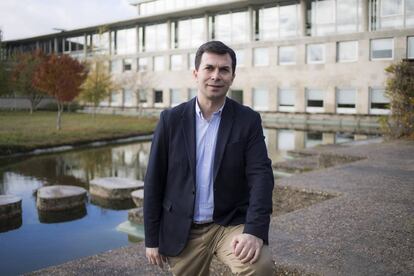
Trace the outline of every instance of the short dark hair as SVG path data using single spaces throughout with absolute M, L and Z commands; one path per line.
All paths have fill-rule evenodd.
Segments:
M 232 62 L 232 70 L 233 74 L 235 74 L 236 64 L 237 64 L 236 55 L 234 51 L 229 47 L 222 42 L 220 41 L 210 41 L 206 43 L 205 43 L 199 47 L 196 53 L 195 60 L 195 69 L 198 70 L 201 62 L 202 55 L 206 52 L 221 55 L 229 54 L 231 58 Z

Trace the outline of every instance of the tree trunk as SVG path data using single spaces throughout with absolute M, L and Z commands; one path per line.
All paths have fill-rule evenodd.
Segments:
M 61 130 L 61 115 L 63 107 L 63 104 L 58 102 L 57 104 L 58 108 L 57 124 L 56 128 L 57 130 Z

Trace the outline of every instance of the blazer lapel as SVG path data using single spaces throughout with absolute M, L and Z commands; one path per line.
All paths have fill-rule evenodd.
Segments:
M 215 152 L 214 161 L 213 184 L 215 180 L 221 163 L 221 162 L 228 139 L 233 125 L 234 115 L 233 104 L 230 99 L 226 98 L 226 102 L 224 107 L 222 113 L 216 144 L 216 148 Z
M 195 172 L 196 160 L 196 153 L 195 130 L 195 98 L 187 103 L 182 114 L 183 123 L 182 128 L 185 146 L 193 178 L 195 184 L 195 178 L 196 170 Z

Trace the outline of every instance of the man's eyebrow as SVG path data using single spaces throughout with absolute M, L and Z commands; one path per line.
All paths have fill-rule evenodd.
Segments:
M 222 65 L 224 66 L 219 66 L 220 69 L 228 69 L 232 67 L 228 65 Z M 204 68 L 209 67 L 215 67 L 215 65 L 211 64 L 206 64 L 205 63 Z

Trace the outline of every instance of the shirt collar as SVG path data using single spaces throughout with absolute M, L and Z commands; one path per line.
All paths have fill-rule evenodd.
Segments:
M 198 99 L 196 96 L 196 103 L 195 107 L 196 115 L 197 116 L 201 119 L 205 120 L 205 118 L 204 118 L 201 110 L 199 106 Z M 222 111 L 226 103 L 226 98 L 225 101 L 221 107 L 215 112 L 214 111 L 213 116 L 217 115 L 221 116 Z

